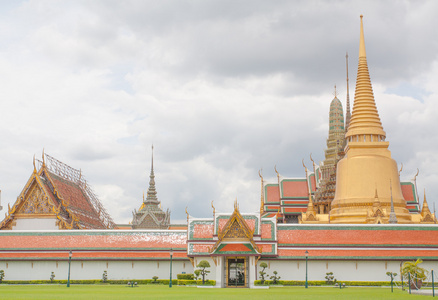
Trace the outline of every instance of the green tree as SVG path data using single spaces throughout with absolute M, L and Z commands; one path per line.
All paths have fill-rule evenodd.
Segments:
M 195 279 L 198 280 L 199 276 L 200 276 L 201 270 L 197 269 L 198 270 L 194 270 Z
M 265 280 L 265 276 L 267 273 L 263 271 L 268 267 L 268 266 L 266 262 L 262 262 L 261 264 L 260 262 L 260 267 L 263 268 L 261 271 L 259 271 L 260 276 L 261 280 L 261 284 L 264 284 Z
M 51 272 L 50 280 L 52 284 L 53 283 L 55 276 L 54 272 Z
M 0 282 L 1 284 L 4 278 L 5 274 L 4 270 L 0 270 Z
M 326 278 L 326 284 L 328 285 L 332 285 L 336 283 L 337 281 L 338 280 L 334 278 L 333 272 L 330 272 L 326 273 L 325 280 Z
M 282 277 L 276 275 L 278 274 L 277 271 L 274 271 L 273 273 L 274 275 L 269 278 L 274 282 L 271 283 L 276 284 L 278 284 L 278 280 Z
M 200 268 L 199 270 L 202 277 L 202 283 L 204 286 L 205 282 L 205 276 L 211 272 L 205 269 L 210 267 L 210 266 L 209 262 L 205 260 L 201 260 L 197 266 L 199 268 Z
M 402 277 L 408 281 L 409 277 L 410 277 L 411 282 L 408 283 L 410 284 L 415 283 L 415 285 L 418 289 L 421 285 L 422 281 L 426 279 L 428 275 L 428 271 L 425 269 L 419 266 L 423 261 L 421 259 L 417 259 L 417 261 L 408 262 L 404 262 L 402 266 L 401 273 Z
M 102 282 L 105 283 L 107 282 L 108 278 L 107 270 L 105 270 L 102 275 Z

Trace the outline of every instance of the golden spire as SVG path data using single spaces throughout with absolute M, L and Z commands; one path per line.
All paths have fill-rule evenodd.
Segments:
M 386 139 L 386 134 L 383 129 L 376 105 L 374 97 L 367 63 L 365 46 L 362 16 L 361 14 L 360 42 L 359 51 L 359 61 L 356 84 L 356 89 L 353 109 L 350 122 L 346 136 L 348 138 L 353 137 L 352 141 L 356 141 L 353 136 L 358 136 L 358 141 L 364 141 L 363 135 L 375 135 L 373 141 L 378 141 Z M 371 138 L 367 138 L 367 141 L 371 141 Z
M 345 125 L 345 129 L 348 130 L 349 125 L 351 117 L 350 106 L 349 90 L 349 86 L 348 67 L 348 51 L 346 54 L 346 72 L 347 77 L 346 79 L 347 83 L 347 87 L 346 106 L 346 116 Z
M 431 213 L 426 200 L 425 188 L 424 190 L 424 198 L 423 205 L 421 213 L 422 216 L 426 216 L 424 215 L 429 214 Z

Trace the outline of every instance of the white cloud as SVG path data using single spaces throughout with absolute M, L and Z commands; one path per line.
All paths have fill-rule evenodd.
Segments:
M 405 166 L 402 175 L 411 178 L 419 167 L 418 187 L 427 189 L 429 203 L 437 201 L 435 150 L 438 144 L 435 133 L 437 112 L 438 46 L 431 36 L 438 22 L 433 14 L 437 5 L 435 1 L 414 2 L 404 1 L 394 5 L 389 2 L 279 2 L 275 5 L 262 1 L 249 2 L 121 1 L 23 1 L 0 11 L 0 138 L 2 142 L 0 166 L 0 185 L 3 203 L 13 203 L 32 172 L 32 157 L 45 149 L 47 153 L 82 171 L 117 223 L 128 222 L 132 219 L 131 211 L 139 206 L 149 181 L 151 143 L 155 144 L 155 166 L 158 195 L 163 207 L 172 209 L 172 220 L 185 220 L 185 206 L 193 216 L 205 217 L 211 214 L 211 200 L 219 211 L 230 211 L 236 196 L 243 211 L 259 210 L 260 192 L 258 169 L 263 168 L 265 178 L 274 178 L 274 164 L 283 176 L 304 177 L 301 158 L 308 162 L 310 152 L 316 161 L 322 160 L 328 131 L 328 111 L 334 83 L 339 87 L 340 99 L 345 99 L 345 50 L 350 54 L 350 91 L 353 100 L 359 33 L 359 14 L 364 14 L 368 60 L 378 108 L 389 140 L 393 157 Z

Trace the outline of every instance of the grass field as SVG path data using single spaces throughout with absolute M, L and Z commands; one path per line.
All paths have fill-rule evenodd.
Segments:
M 422 299 L 433 298 L 429 296 L 413 295 L 396 288 L 392 294 L 390 288 L 374 287 L 349 287 L 341 290 L 341 289 L 330 287 L 311 287 L 307 289 L 303 287 L 278 287 L 267 289 L 224 289 L 175 286 L 171 288 L 167 286 L 158 286 L 146 285 L 133 288 L 121 285 L 71 285 L 70 289 L 63 285 L 6 285 L 2 284 L 0 287 L 0 299 L 90 299 L 94 300 L 101 299 L 198 299 L 216 299 L 226 300 L 237 299 L 242 300 L 247 299 L 254 300 L 261 299 L 265 300 L 270 299 L 276 299 L 274 300 L 296 298 L 301 299 L 334 299 L 338 300 L 347 299 L 352 299 L 356 300 L 365 299 Z

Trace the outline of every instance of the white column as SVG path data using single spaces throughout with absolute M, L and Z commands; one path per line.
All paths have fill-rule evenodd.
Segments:
M 216 283 L 215 287 L 220 288 L 222 287 L 223 274 L 224 270 L 224 257 L 220 256 L 217 256 L 216 259 L 217 259 L 216 274 Z
M 249 274 L 248 278 L 249 282 L 249 288 L 254 288 L 254 282 L 257 278 L 256 269 L 255 257 L 254 256 L 250 256 L 249 259 L 249 271 L 248 269 Z

